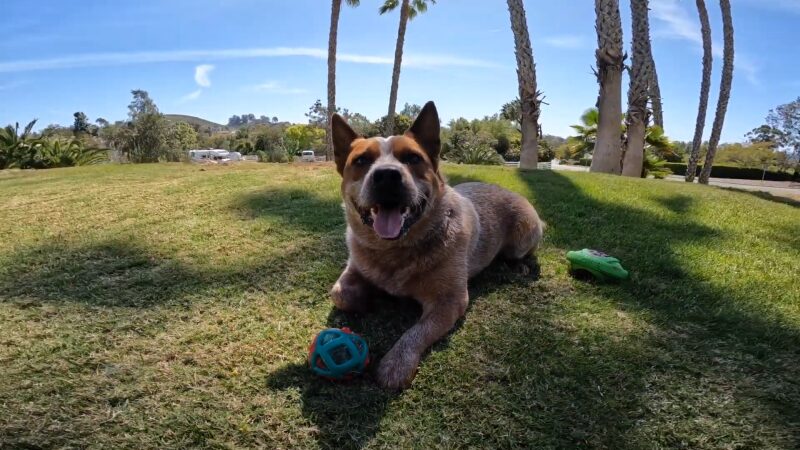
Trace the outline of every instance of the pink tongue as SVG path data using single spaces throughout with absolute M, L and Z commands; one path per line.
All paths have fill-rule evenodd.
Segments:
M 373 227 L 375 231 L 381 238 L 388 239 L 392 239 L 397 238 L 400 234 L 403 222 L 402 214 L 400 208 L 390 209 L 380 208 L 378 211 L 374 220 Z

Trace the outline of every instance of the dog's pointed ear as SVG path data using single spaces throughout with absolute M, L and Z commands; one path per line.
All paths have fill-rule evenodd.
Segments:
M 351 143 L 360 136 L 349 126 L 343 117 L 338 114 L 333 114 L 332 119 L 332 139 L 334 150 L 334 157 L 338 172 L 342 175 L 349 154 L 351 150 Z
M 438 162 L 441 144 L 440 137 L 440 123 L 438 113 L 434 102 L 430 101 L 425 104 L 409 129 L 405 134 L 415 140 L 425 150 L 434 166 L 434 170 L 438 170 Z

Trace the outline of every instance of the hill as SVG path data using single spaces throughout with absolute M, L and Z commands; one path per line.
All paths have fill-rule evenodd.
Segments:
M 503 263 L 496 263 L 470 282 L 470 306 L 463 321 L 424 357 L 412 387 L 400 395 L 377 388 L 370 375 L 340 384 L 312 376 L 305 362 L 310 339 L 323 328 L 348 326 L 367 340 L 375 365 L 421 312 L 405 303 L 380 297 L 372 314 L 347 315 L 333 309 L 327 294 L 347 260 L 339 176 L 332 164 L 250 164 L 223 166 L 176 164 L 111 165 L 5 173 L 0 185 L 0 448 L 692 448 L 798 448 L 800 407 L 800 294 L 797 269 L 800 256 L 800 208 L 745 193 L 704 186 L 585 173 L 542 171 L 527 173 L 500 167 L 442 165 L 452 183 L 474 180 L 495 182 L 528 197 L 548 224 L 535 276 L 514 273 Z M 631 279 L 617 286 L 588 283 L 570 277 L 564 252 L 589 247 L 617 256 L 631 273 Z
M 207 127 L 213 130 L 226 130 L 229 128 L 226 126 L 194 116 L 178 114 L 164 114 L 165 118 L 172 121 L 181 121 L 194 125 L 201 127 Z

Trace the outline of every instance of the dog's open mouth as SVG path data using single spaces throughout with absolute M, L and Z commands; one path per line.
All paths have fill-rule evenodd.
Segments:
M 383 205 L 377 204 L 367 209 L 361 209 L 360 214 L 364 224 L 371 227 L 380 238 L 390 240 L 398 239 L 408 232 L 409 228 L 417 221 L 425 205 Z

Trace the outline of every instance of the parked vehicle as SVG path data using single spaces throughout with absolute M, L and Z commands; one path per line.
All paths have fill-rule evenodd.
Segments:
M 231 161 L 238 161 L 242 159 L 241 153 L 237 152 L 232 152 L 222 149 L 205 149 L 201 150 L 189 150 L 188 154 L 191 161 L 196 162 L 207 160 L 220 162 Z
M 301 161 L 306 162 L 313 162 L 316 160 L 315 156 L 314 151 L 310 150 L 305 150 L 301 152 Z

